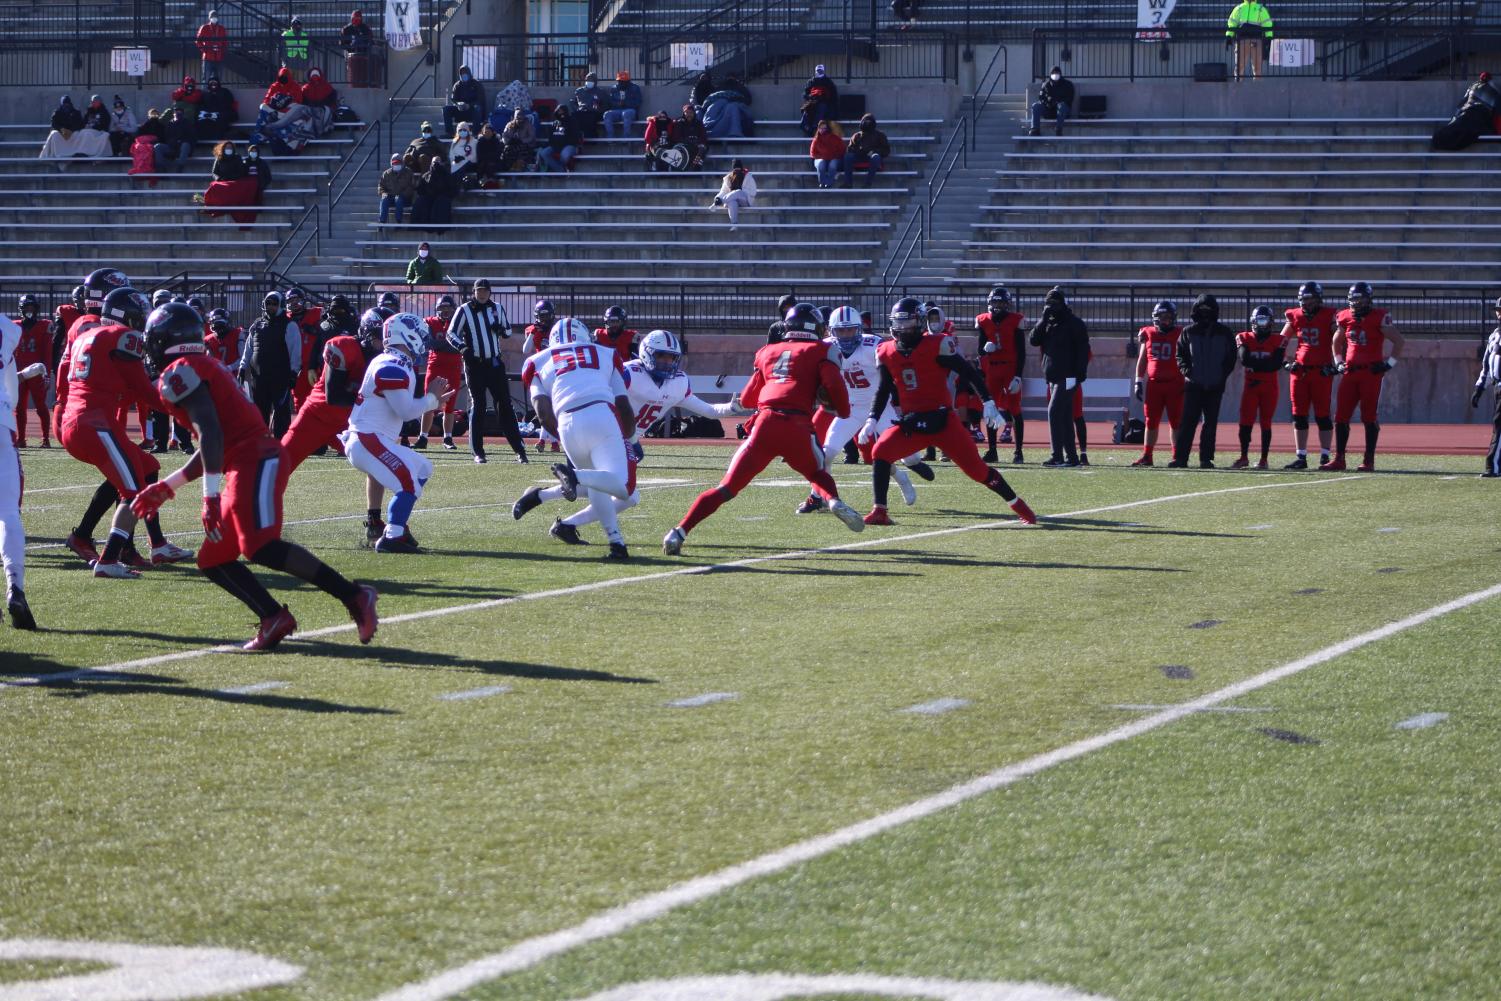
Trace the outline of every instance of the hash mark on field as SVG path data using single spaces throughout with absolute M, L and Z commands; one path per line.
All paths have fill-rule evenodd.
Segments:
M 1175 680 L 1191 680 L 1195 677 L 1194 673 L 1189 667 L 1182 665 L 1161 665 L 1159 669 L 1167 678 Z
M 1322 593 L 1325 589 L 1316 587 L 1309 587 L 1291 592 L 1295 595 L 1310 595 Z
M 924 703 L 911 706 L 901 710 L 906 713 L 928 715 L 939 715 L 965 707 L 971 704 L 970 700 L 959 698 L 943 698 Z
M 678 699 L 666 703 L 667 707 L 682 708 L 693 708 L 738 698 L 738 693 L 732 692 L 713 692 L 700 695 Z
M 1275 728 L 1258 728 L 1258 732 L 1277 740 L 1293 744 L 1308 745 L 1317 745 L 1321 743 L 1318 739 L 1287 730 Z
M 1439 477 L 1439 481 L 1448 481 L 1460 479 L 1455 475 L 1450 475 L 1446 476 Z
M 1247 530 L 1252 531 L 1258 531 L 1267 530 L 1273 528 L 1274 524 L 1262 524 L 1258 525 L 1248 526 Z
M 494 685 L 472 689 L 440 694 L 435 697 L 439 700 L 448 701 L 460 701 L 481 698 L 494 695 L 504 694 L 512 690 L 508 685 Z
M 1427 712 L 1396 723 L 1394 728 L 1402 730 L 1415 730 L 1429 728 L 1449 719 L 1449 714 L 1444 712 Z
M 235 687 L 220 689 L 218 694 L 239 695 L 290 687 L 290 682 L 271 680 Z
M 1190 624 L 1187 628 L 1196 629 L 1203 629 L 1212 628 L 1222 623 L 1222 620 L 1207 619 Z
M 1192 710 L 1193 712 L 1214 713 L 1250 713 L 1269 712 L 1274 711 L 1269 707 L 1238 707 L 1212 706 Z M 1180 708 L 1173 704 L 1112 704 L 1110 708 L 1126 711 L 1147 712 L 1156 712 Z
M 1400 527 L 1383 527 L 1376 530 L 1379 533 L 1395 533 L 1401 531 Z
M 768 516 L 742 516 L 737 519 L 743 522 L 756 522 L 768 520 Z

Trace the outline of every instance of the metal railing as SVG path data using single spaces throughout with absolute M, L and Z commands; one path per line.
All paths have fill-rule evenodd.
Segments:
M 924 252 L 925 247 L 927 216 L 927 207 L 919 202 L 914 214 L 895 241 L 892 259 L 883 273 L 881 285 L 885 289 L 890 289 L 901 277 L 914 252 L 920 254 Z
M 977 79 L 973 90 L 969 98 L 969 113 L 972 121 L 971 138 L 971 149 L 973 150 L 977 141 L 980 121 L 992 97 L 997 86 L 1004 82 L 1003 93 L 1009 89 L 1009 55 L 1006 45 L 999 45 L 992 56 L 991 61 Z
M 961 115 L 958 119 L 948 141 L 934 162 L 934 167 L 928 178 L 926 202 L 928 217 L 932 218 L 935 203 L 946 185 L 953 170 L 961 165 L 967 169 L 968 153 L 972 131 L 969 118 Z
M 395 153 L 398 140 L 396 133 L 396 121 L 415 100 L 422 95 L 428 86 L 436 78 L 425 62 L 420 61 L 415 63 L 405 79 L 392 90 L 388 99 L 386 129 L 388 145 L 387 155 Z M 409 93 L 402 97 L 403 93 L 416 80 Z
M 321 241 L 319 219 L 321 203 L 315 199 L 293 225 L 291 231 L 281 245 L 273 253 L 266 263 L 267 271 L 281 271 L 290 270 L 291 266 L 302 259 L 310 243 L 313 247 L 315 256 L 321 253 Z M 310 218 L 312 226 L 307 225 Z

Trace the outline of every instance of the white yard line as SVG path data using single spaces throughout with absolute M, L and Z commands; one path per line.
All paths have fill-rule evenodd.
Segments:
M 381 618 L 382 627 L 488 609 L 526 601 L 544 600 L 629 585 L 791 559 L 803 559 L 825 554 L 991 529 L 1021 527 L 1021 522 L 1009 520 L 996 522 L 977 522 L 957 527 L 870 539 L 814 549 L 797 550 L 727 562 L 617 578 L 555 589 L 426 610 Z M 1354 475 L 1328 479 L 1303 479 L 1282 483 L 1263 484 L 1163 496 L 1046 516 L 1043 521 L 1099 514 L 1168 502 L 1260 490 L 1320 486 L 1364 478 Z M 79 669 L 47 675 L 0 681 L 0 688 L 72 680 L 97 672 L 118 672 L 239 650 L 239 645 L 219 645 L 157 655 L 89 669 Z M 352 622 L 296 633 L 297 639 L 315 639 L 355 630 Z M 506 505 L 477 505 L 473 507 L 489 507 Z
M 588 943 L 610 938 L 683 907 L 709 898 L 754 879 L 775 874 L 952 807 L 1086 755 L 1132 739 L 1300 673 L 1381 640 L 1501 594 L 1500 584 L 1463 596 L 1329 646 L 1308 655 L 1142 719 L 1001 768 L 937 794 L 824 835 L 817 836 L 720 871 L 688 880 L 596 915 L 575 926 L 527 940 L 424 981 L 380 995 L 375 1001 L 442 1001 L 475 986 L 520 971 Z

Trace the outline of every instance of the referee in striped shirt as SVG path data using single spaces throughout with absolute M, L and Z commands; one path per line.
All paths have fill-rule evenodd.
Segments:
M 475 463 L 485 463 L 484 436 L 485 401 L 487 393 L 494 402 L 502 433 L 515 451 L 518 462 L 525 463 L 529 461 L 513 410 L 509 389 L 509 379 L 501 352 L 501 341 L 511 336 L 510 324 L 502 306 L 492 299 L 489 279 L 480 278 L 474 282 L 472 295 L 457 311 L 450 324 L 447 336 L 450 343 L 462 356 L 471 398 L 469 417 L 469 438 Z

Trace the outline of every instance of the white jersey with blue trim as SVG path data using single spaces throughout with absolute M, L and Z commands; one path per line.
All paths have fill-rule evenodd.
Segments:
M 880 368 L 877 358 L 877 349 L 883 338 L 870 334 L 861 335 L 859 345 L 847 355 L 840 346 L 837 339 L 831 336 L 824 339 L 831 347 L 830 356 L 840 367 L 849 393 L 851 414 L 864 414 L 868 412 L 879 388 Z
M 8 317 L 0 316 L 0 429 L 14 432 L 16 428 L 14 409 L 19 393 L 19 379 L 14 363 L 14 355 L 19 345 L 21 328 Z
M 648 365 L 637 359 L 624 364 L 622 374 L 630 402 L 636 415 L 635 437 L 645 432 L 669 410 L 679 407 L 698 416 L 714 418 L 726 416 L 733 412 L 730 406 L 712 404 L 693 394 L 689 375 L 680 370 L 658 377 Z
M 419 416 L 438 405 L 430 393 L 419 396 L 415 394 L 416 378 L 413 363 L 404 353 L 387 351 L 374 358 L 367 367 L 349 422 L 350 429 L 357 433 L 375 434 L 391 438 L 398 437 L 402 424 Z
M 613 352 L 592 343 L 584 343 L 545 348 L 526 359 L 522 376 L 523 384 L 529 387 L 531 397 L 546 396 L 550 398 L 554 412 L 560 414 L 597 402 L 612 403 L 619 396 L 626 396 L 627 392 Z

